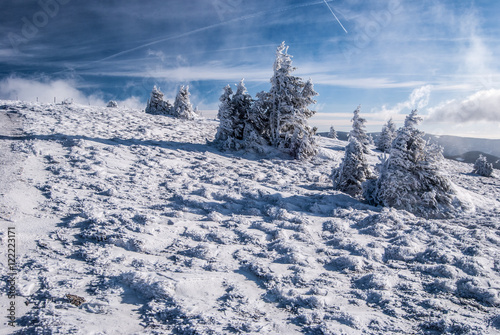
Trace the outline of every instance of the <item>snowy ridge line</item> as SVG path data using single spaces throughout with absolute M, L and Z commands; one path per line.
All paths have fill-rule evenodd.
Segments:
M 319 155 L 311 161 L 299 162 L 284 158 L 240 152 L 220 152 L 206 144 L 216 134 L 217 122 L 200 119 L 189 121 L 118 108 L 11 104 L 7 105 L 23 116 L 24 138 L 14 141 L 2 132 L 0 149 L 24 158 L 27 163 L 21 176 L 39 195 L 32 194 L 36 217 L 52 224 L 25 225 L 24 235 L 32 228 L 35 243 L 21 254 L 17 289 L 21 297 L 17 333 L 216 334 L 238 333 L 257 334 L 358 334 L 435 333 L 492 334 L 500 330 L 500 233 L 500 179 L 471 175 L 472 165 L 445 160 L 442 167 L 461 192 L 467 192 L 477 209 L 448 219 L 425 219 L 401 210 L 370 206 L 333 188 L 330 174 L 343 158 L 346 142 L 318 137 Z M 371 146 L 366 161 L 372 167 L 379 161 Z M 86 299 L 79 307 L 72 305 L 66 294 Z M 2 325 L 0 332 L 11 330 Z

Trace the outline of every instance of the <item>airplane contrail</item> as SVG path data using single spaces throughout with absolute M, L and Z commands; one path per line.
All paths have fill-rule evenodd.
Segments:
M 345 32 L 347 34 L 348 32 L 347 31 L 342 24 L 332 9 L 329 5 L 326 0 L 323 0 L 323 1 L 330 11 L 339 24 Z
M 232 23 L 247 20 L 251 18 L 262 16 L 268 14 L 282 12 L 298 8 L 312 6 L 317 5 L 323 3 L 320 1 L 315 1 L 308 3 L 297 5 L 288 6 L 277 10 L 265 11 L 260 12 L 236 18 L 222 22 L 217 23 L 203 27 L 183 33 L 176 35 L 167 36 L 162 38 L 157 39 L 148 43 L 143 44 L 130 49 L 122 51 L 106 57 L 86 64 L 82 66 L 76 67 L 74 69 L 91 66 L 92 65 L 115 58 L 122 55 L 130 53 L 137 50 L 145 48 L 149 46 L 168 41 L 188 36 Z M 336 17 L 334 13 L 332 13 Z

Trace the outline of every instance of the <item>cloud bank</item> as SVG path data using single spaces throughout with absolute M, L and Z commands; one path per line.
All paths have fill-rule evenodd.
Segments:
M 87 95 L 77 88 L 76 82 L 69 80 L 37 80 L 14 77 L 9 77 L 0 80 L 0 99 L 28 101 L 34 102 L 49 103 L 54 101 L 59 102 L 69 99 L 78 104 L 101 106 L 106 106 L 106 101 L 100 93 Z M 133 108 L 139 108 L 143 107 L 140 101 L 137 97 L 130 97 L 124 101 L 120 101 L 121 105 Z
M 480 91 L 460 101 L 458 100 L 450 100 L 434 108 L 429 109 L 429 116 L 426 120 L 426 122 L 448 122 L 459 123 L 483 121 L 496 122 L 500 123 L 500 89 L 489 89 Z

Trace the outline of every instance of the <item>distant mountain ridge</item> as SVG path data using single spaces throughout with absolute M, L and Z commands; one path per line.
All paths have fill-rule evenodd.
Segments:
M 500 169 L 500 139 L 486 139 L 462 137 L 445 135 L 438 136 L 438 135 L 427 134 L 423 137 L 443 147 L 443 154 L 446 158 L 473 164 L 480 154 L 484 155 L 490 163 L 493 163 L 495 169 Z M 349 132 L 336 132 L 339 140 L 347 141 Z M 380 135 L 379 131 L 376 133 L 369 133 L 375 141 Z M 321 136 L 328 136 L 327 132 L 317 134 Z

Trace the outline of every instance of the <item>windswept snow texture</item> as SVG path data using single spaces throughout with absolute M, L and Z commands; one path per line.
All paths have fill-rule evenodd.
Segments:
M 18 236 L 17 313 L 18 326 L 13 329 L 2 322 L 0 333 L 35 334 L 400 334 L 490 334 L 500 333 L 500 183 L 498 169 L 492 179 L 471 174 L 472 165 L 446 160 L 443 166 L 462 198 L 470 202 L 470 210 L 450 220 L 426 220 L 398 210 L 370 206 L 332 189 L 330 173 L 341 161 L 346 142 L 318 137 L 319 156 L 308 162 L 239 153 L 223 153 L 205 143 L 213 140 L 218 123 L 212 120 L 183 120 L 126 109 L 28 104 L 0 101 L 2 166 L 1 219 L 3 227 L 15 225 Z M 3 284 L 7 275 L 6 230 L 0 230 L 2 245 L 0 259 Z M 66 298 L 67 293 L 86 300 L 78 308 Z M 1 307 L 5 314 L 7 285 L 2 285 Z M 373 169 L 378 160 L 374 151 L 366 156 Z

